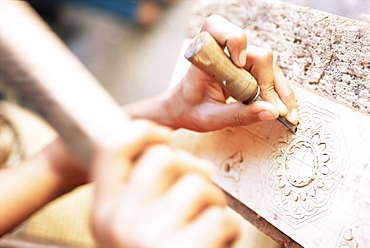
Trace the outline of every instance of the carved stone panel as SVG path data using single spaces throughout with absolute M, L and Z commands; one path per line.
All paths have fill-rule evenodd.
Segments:
M 299 105 L 299 124 L 297 133 L 293 134 L 277 121 L 260 122 L 246 127 L 236 127 L 214 132 L 203 134 L 181 130 L 174 137 L 174 146 L 185 148 L 195 154 L 213 162 L 217 172 L 214 177 L 215 183 L 300 244 L 305 247 L 362 247 L 355 244 L 367 244 L 370 230 L 370 206 L 370 116 L 297 86 L 293 86 Z
M 293 228 L 297 228 L 308 221 L 316 218 L 328 211 L 330 202 L 337 187 L 337 183 L 344 177 L 341 173 L 348 162 L 345 149 L 340 145 L 343 140 L 343 136 L 340 129 L 335 130 L 338 125 L 338 118 L 332 113 L 324 109 L 320 109 L 310 102 L 302 102 L 299 106 L 299 110 L 300 120 L 296 134 L 293 134 L 287 130 L 280 130 L 273 142 L 274 146 L 272 152 L 268 155 L 266 166 L 267 175 L 266 180 L 266 189 L 271 195 L 271 208 L 282 213 L 285 220 L 291 224 Z
M 341 238 L 339 241 L 338 247 L 343 248 L 353 248 L 364 247 L 368 247 L 370 243 L 370 227 L 369 223 L 365 223 L 364 221 L 358 221 L 344 228 L 341 234 Z
M 289 81 L 304 88 L 294 87 L 299 105 L 300 123 L 297 134 L 291 134 L 279 123 L 275 121 L 258 123 L 247 127 L 232 128 L 214 133 L 202 134 L 179 132 L 177 139 L 183 147 L 200 156 L 213 161 L 217 170 L 214 180 L 217 184 L 239 201 L 239 208 L 243 204 L 304 247 L 370 247 L 370 130 L 370 36 L 370 23 L 361 22 L 281 1 L 267 0 L 208 0 L 196 5 L 189 21 L 188 33 L 191 38 L 198 32 L 206 17 L 216 13 L 225 17 L 245 30 L 248 36 L 248 44 L 260 46 L 270 49 L 274 54 L 275 61 L 283 71 Z M 179 59 L 179 65 L 183 71 L 186 66 Z M 316 95 L 314 91 L 325 95 Z

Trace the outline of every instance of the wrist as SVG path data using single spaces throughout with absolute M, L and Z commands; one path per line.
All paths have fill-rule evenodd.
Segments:
M 74 156 L 69 152 L 68 148 L 64 145 L 63 141 L 59 138 L 46 148 L 44 152 L 45 157 L 46 161 L 46 165 L 51 172 L 59 183 L 60 192 L 58 193 L 61 195 L 68 192 L 81 185 L 88 183 L 88 172 L 82 167 Z
M 142 101 L 136 102 L 123 106 L 122 109 L 124 113 L 132 118 L 136 119 L 145 119 L 150 120 L 164 126 L 175 129 L 181 127 L 178 121 L 178 117 L 179 113 L 178 108 L 181 107 L 177 102 L 176 93 L 176 89 L 169 89 L 161 94 L 151 98 Z

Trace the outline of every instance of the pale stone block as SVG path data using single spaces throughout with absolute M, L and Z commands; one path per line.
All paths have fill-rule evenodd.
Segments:
M 212 161 L 217 172 L 213 180 L 229 194 L 229 204 L 259 228 L 280 243 L 288 247 L 367 247 L 370 243 L 370 152 L 370 50 L 370 24 L 279 1 L 257 0 L 243 0 L 215 1 L 203 1 L 197 5 L 190 20 L 188 32 L 190 37 L 195 36 L 207 15 L 219 13 L 244 29 L 248 35 L 249 44 L 259 45 L 272 50 L 276 61 L 292 84 L 299 106 L 300 123 L 296 134 L 289 133 L 278 121 L 260 122 L 247 127 L 229 128 L 221 131 L 202 134 L 181 130 L 173 138 L 173 146 L 186 149 L 199 156 Z M 186 70 L 182 61 L 178 63 Z
M 282 68 L 286 76 L 291 82 L 311 89 L 324 94 L 356 108 L 370 113 L 370 23 L 358 21 L 285 2 L 274 0 L 230 0 L 226 2 L 219 0 L 209 0 L 197 5 L 192 13 L 188 30 L 189 37 L 195 36 L 207 15 L 218 13 L 240 26 L 247 32 L 249 44 L 262 46 L 273 51 L 276 63 Z

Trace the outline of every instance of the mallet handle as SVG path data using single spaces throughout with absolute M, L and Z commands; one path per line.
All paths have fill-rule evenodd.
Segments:
M 36 111 L 51 124 L 65 141 L 67 145 L 77 156 L 85 166 L 89 166 L 91 157 L 94 152 L 94 147 L 104 140 L 114 137 L 127 121 L 119 107 L 111 97 L 51 30 L 25 1 L 0 0 L 0 72 L 8 82 L 16 88 L 21 95 L 32 103 Z

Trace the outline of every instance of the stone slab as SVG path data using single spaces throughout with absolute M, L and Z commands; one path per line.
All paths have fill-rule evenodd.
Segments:
M 332 98 L 366 112 L 370 114 L 370 23 L 354 20 L 286 2 L 275 0 L 230 0 L 226 2 L 219 0 L 207 0 L 202 2 L 195 6 L 189 21 L 188 33 L 189 37 L 195 36 L 207 15 L 218 13 L 241 27 L 247 32 L 249 44 L 262 46 L 273 51 L 276 63 L 281 67 L 290 82 L 303 86 L 324 94 Z
M 272 121 L 257 123 L 247 127 L 235 127 L 208 133 L 199 133 L 182 130 L 177 131 L 173 137 L 172 146 L 184 149 L 213 162 L 217 171 L 213 181 L 227 192 L 229 205 L 261 230 L 286 247 L 337 247 L 368 244 L 370 235 L 370 192 L 370 116 L 362 111 L 353 108 L 322 94 L 300 86 L 292 85 L 298 101 L 300 121 L 297 134 L 291 134 L 279 121 Z M 183 57 L 183 53 L 190 41 L 185 41 L 171 82 L 177 82 L 185 74 L 190 63 Z
M 219 13 L 247 31 L 249 44 L 262 46 L 273 51 L 276 63 L 280 66 L 291 83 L 296 94 L 299 106 L 300 123 L 298 132 L 294 135 L 290 133 L 277 121 L 263 122 L 246 127 L 230 128 L 216 132 L 201 134 L 182 130 L 177 132 L 172 145 L 186 149 L 197 155 L 213 162 L 217 170 L 214 181 L 227 192 L 230 205 L 258 227 L 286 247 L 366 247 L 370 242 L 370 148 L 370 36 L 370 23 L 357 21 L 285 2 L 264 0 L 207 0 L 196 5 L 189 21 L 188 36 L 195 36 L 207 15 Z M 179 66 L 176 70 L 173 79 L 185 72 L 188 64 L 179 58 Z
M 297 133 L 293 134 L 277 121 L 270 121 L 257 123 L 247 127 L 236 127 L 203 134 L 180 130 L 174 137 L 174 144 L 212 162 L 218 170 L 213 181 L 227 192 L 304 247 L 338 247 L 356 244 L 365 245 L 370 244 L 370 117 L 360 112 L 299 87 L 293 86 L 298 99 L 300 122 Z

